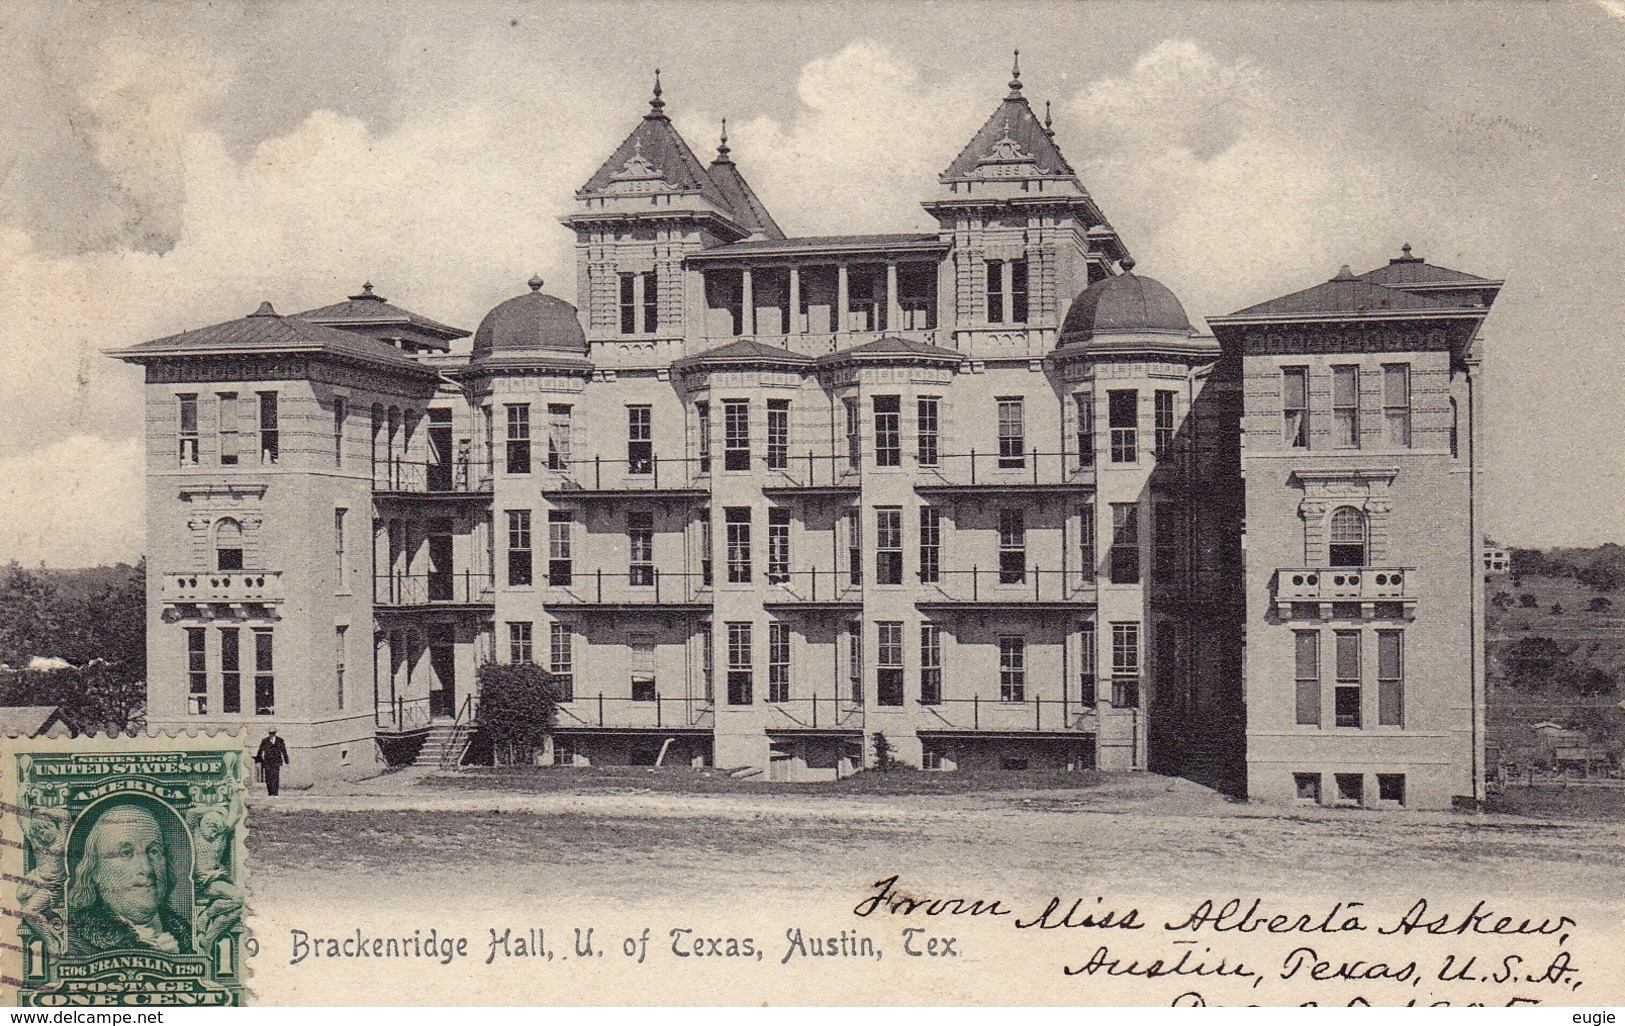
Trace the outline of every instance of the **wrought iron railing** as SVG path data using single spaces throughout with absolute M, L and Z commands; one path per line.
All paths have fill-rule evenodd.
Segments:
M 651 455 L 612 460 L 601 457 L 563 461 L 542 459 L 533 464 L 533 474 L 541 477 L 543 493 L 553 493 L 695 491 L 708 487 L 705 476 L 711 462 L 699 457 L 676 457 Z
M 769 587 L 764 600 L 767 605 L 783 604 L 787 605 L 861 601 L 863 589 L 861 583 L 852 583 L 850 571 L 826 569 L 801 569 L 775 572 L 771 569 L 764 575 Z
M 550 567 L 537 583 L 545 588 L 543 604 L 584 606 L 597 605 L 638 605 L 705 604 L 710 602 L 711 586 L 702 573 L 664 571 L 651 564 L 623 573 L 614 573 L 596 569 L 585 573 L 565 572 Z
M 807 698 L 789 698 L 777 701 L 770 700 L 765 703 L 768 711 L 766 729 L 770 731 L 823 730 L 861 730 L 864 725 L 864 707 L 860 704 L 833 696 L 820 696 L 815 693 Z
M 1016 566 L 996 568 L 974 566 L 969 569 L 938 569 L 934 575 L 922 574 L 916 600 L 920 602 L 985 603 L 1074 602 L 1087 605 L 1095 600 L 1095 577 L 1092 572 L 1074 568 L 1054 569 L 1032 566 Z
M 1063 697 L 1046 699 L 1037 694 L 1008 699 L 974 696 L 967 698 L 947 698 L 931 703 L 918 703 L 927 716 L 920 729 L 1057 732 L 1093 731 L 1093 707 L 1080 704 L 1063 693 Z
M 467 458 L 458 458 L 446 460 L 412 461 L 397 458 L 374 460 L 371 466 L 374 491 L 419 494 L 474 494 L 491 492 L 492 487 L 489 464 Z
M 570 700 L 557 703 L 555 727 L 562 730 L 576 727 L 641 729 L 690 728 L 707 726 L 713 713 L 712 703 L 701 698 L 685 696 L 664 696 L 656 690 L 645 696 L 574 695 Z
M 374 603 L 383 606 L 416 606 L 490 604 L 494 602 L 493 581 L 488 574 L 463 571 L 436 573 L 379 575 L 374 577 Z

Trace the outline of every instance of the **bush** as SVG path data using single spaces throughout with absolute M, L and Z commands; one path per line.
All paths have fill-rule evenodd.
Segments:
M 1609 612 L 1612 608 L 1612 604 L 1611 600 L 1603 596 L 1597 596 L 1589 601 L 1587 608 L 1589 612 L 1604 613 Z
M 1562 615 L 1563 609 L 1561 603 L 1554 603 L 1550 608 L 1550 615 Z
M 875 766 L 881 770 L 891 770 L 895 765 L 894 748 L 883 732 L 876 732 L 872 739 L 872 744 Z
M 1511 608 L 1516 602 L 1509 593 L 1505 591 L 1498 591 L 1491 600 L 1491 605 L 1499 609 L 1504 610 Z
M 556 707 L 563 695 L 562 687 L 550 672 L 532 663 L 489 663 L 480 667 L 477 673 L 480 695 L 478 723 L 491 741 L 492 750 L 499 764 L 527 764 L 533 761 L 536 751 L 543 746 L 556 721 Z
M 1533 609 L 1538 607 L 1538 600 L 1536 596 L 1530 593 L 1526 593 L 1520 596 L 1519 603 L 1520 607 Z

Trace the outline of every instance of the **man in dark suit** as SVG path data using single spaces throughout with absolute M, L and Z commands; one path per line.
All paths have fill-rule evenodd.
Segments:
M 261 743 L 254 758 L 261 765 L 268 796 L 275 796 L 279 794 L 281 768 L 290 762 L 285 742 L 278 736 L 275 729 L 271 728 Z
M 68 954 L 88 955 L 106 951 L 141 949 L 178 954 L 193 954 L 192 939 L 188 918 L 169 907 L 169 895 L 174 882 L 167 843 L 153 814 L 136 803 L 114 806 L 101 815 L 91 830 L 73 875 L 68 897 Z

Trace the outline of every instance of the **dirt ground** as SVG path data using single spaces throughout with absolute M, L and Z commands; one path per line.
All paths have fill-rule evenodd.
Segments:
M 1208 897 L 1320 906 L 1350 900 L 1400 913 L 1419 897 L 1462 905 L 1486 898 L 1521 916 L 1556 910 L 1617 933 L 1625 828 L 1619 821 L 1518 815 L 1270 809 L 1233 802 L 1187 781 L 1142 774 L 1049 781 L 970 781 L 955 790 L 910 791 L 907 783 L 886 785 L 894 792 L 684 790 L 657 778 L 613 774 L 563 787 L 559 773 L 541 779 L 397 775 L 254 802 L 249 817 L 256 931 L 267 938 L 267 953 L 280 953 L 291 931 L 359 927 L 409 932 L 451 917 L 478 938 L 490 923 L 541 923 L 558 931 L 589 916 L 612 932 L 686 921 L 781 936 L 785 917 L 805 919 L 826 932 L 871 925 L 851 913 L 879 880 L 898 875 L 900 887 L 920 896 L 977 896 L 1035 910 L 1050 895 L 1080 895 L 1103 908 L 1131 904 L 1173 915 Z M 578 977 L 547 1000 L 568 1002 L 657 1000 L 625 991 L 625 979 Z M 307 966 L 278 972 L 270 992 L 296 979 L 300 1001 L 324 992 L 363 998 L 344 977 Z M 931 999 L 971 1000 L 970 974 L 945 978 Z M 498 991 L 463 990 L 460 976 L 444 994 L 485 1001 Z M 1031 992 L 1034 1002 L 1061 1001 L 1045 990 Z M 984 934 L 981 947 L 1010 942 Z

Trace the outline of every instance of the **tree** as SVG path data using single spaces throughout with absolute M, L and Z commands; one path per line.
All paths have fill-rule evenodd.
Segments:
M 480 693 L 478 720 L 480 727 L 491 740 L 493 752 L 499 762 L 514 765 L 530 763 L 556 723 L 556 705 L 563 697 L 563 688 L 553 674 L 533 663 L 488 663 L 478 668 L 477 677 Z
M 1550 614 L 1555 616 L 1563 614 L 1563 608 L 1560 602 L 1554 602 L 1550 609 Z
M 60 622 L 56 588 L 45 572 L 27 570 L 13 560 L 4 570 L 0 585 L 0 663 L 19 668 L 25 667 L 34 655 L 56 655 L 52 650 Z
M 894 748 L 884 733 L 878 731 L 873 735 L 872 744 L 875 766 L 882 771 L 891 769 L 895 766 Z
M 55 706 L 75 731 L 107 733 L 142 729 L 145 725 L 145 683 L 113 665 L 98 660 L 85 666 L 43 671 L 15 670 L 0 674 L 0 705 Z
M 1547 636 L 1524 637 L 1508 646 L 1501 660 L 1507 681 L 1518 688 L 1536 688 L 1554 685 L 1568 685 L 1577 675 L 1577 669 L 1556 642 Z
M 1612 608 L 1612 603 L 1610 599 L 1604 596 L 1597 596 L 1589 601 L 1587 608 L 1589 612 L 1604 613 L 1609 612 Z
M 1491 604 L 1498 609 L 1505 610 L 1511 608 L 1516 602 L 1509 593 L 1505 591 L 1499 591 L 1491 598 Z
M 1538 598 L 1534 595 L 1530 593 L 1523 593 L 1519 599 L 1519 605 L 1523 608 L 1538 608 Z
M 1613 675 L 1600 667 L 1586 667 L 1577 675 L 1576 690 L 1583 696 L 1595 696 L 1611 694 L 1617 690 L 1617 682 Z
M 112 577 L 100 590 L 78 598 L 59 600 L 57 604 L 61 612 L 53 653 L 77 665 L 99 660 L 114 666 L 133 679 L 140 680 L 146 677 L 146 651 L 145 564 L 144 560 L 134 565 L 120 564 L 112 568 Z
M 1579 580 L 1594 591 L 1607 592 L 1617 591 L 1625 582 L 1625 547 L 1610 543 L 1601 546 L 1591 558 L 1582 565 L 1576 575 Z

